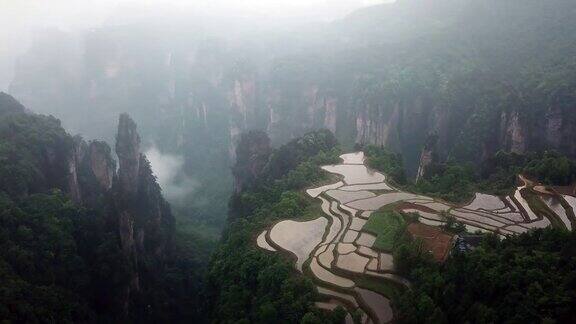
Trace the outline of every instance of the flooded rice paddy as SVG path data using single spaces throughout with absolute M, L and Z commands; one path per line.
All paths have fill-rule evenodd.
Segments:
M 401 211 L 418 213 L 420 223 L 437 227 L 444 226 L 446 219 L 445 214 L 450 214 L 458 221 L 463 223 L 469 232 L 493 232 L 501 235 L 512 235 L 525 232 L 532 228 L 548 227 L 551 221 L 536 214 L 520 194 L 520 190 L 531 190 L 526 182 L 510 197 L 501 197 L 478 193 L 473 200 L 463 206 L 456 206 L 428 197 L 396 190 L 386 182 L 386 175 L 371 170 L 364 165 L 364 153 L 358 152 L 341 155 L 343 163 L 321 167 L 328 172 L 336 175 L 342 180 L 320 187 L 307 189 L 306 193 L 320 204 L 323 215 L 315 220 L 303 222 L 287 220 L 276 223 L 259 235 L 256 244 L 263 249 L 287 253 L 296 257 L 295 267 L 314 280 L 320 294 L 328 296 L 329 300 L 316 305 L 329 310 L 342 304 L 351 314 L 357 307 L 363 315 L 363 323 L 387 323 L 393 321 L 394 315 L 388 297 L 355 284 L 359 277 L 366 276 L 378 280 L 388 280 L 408 287 L 410 282 L 395 273 L 394 259 L 392 255 L 372 248 L 377 237 L 362 230 L 374 211 L 400 201 Z M 562 205 L 544 201 L 568 227 L 573 216 L 572 208 L 576 208 L 576 197 L 564 196 L 565 205 L 573 206 L 568 213 Z
M 292 253 L 297 257 L 296 268 L 301 271 L 303 263 L 308 259 L 311 252 L 321 243 L 325 228 L 328 223 L 327 219 L 323 217 L 320 217 L 315 220 L 306 222 L 299 222 L 288 220 L 277 223 L 270 231 L 269 236 L 270 240 L 281 249 Z

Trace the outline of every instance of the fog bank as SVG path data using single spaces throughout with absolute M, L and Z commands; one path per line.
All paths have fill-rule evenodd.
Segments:
M 184 159 L 180 156 L 168 154 L 164 154 L 158 150 L 157 146 L 153 146 L 145 152 L 145 154 L 151 165 L 154 174 L 157 178 L 159 184 L 166 199 L 171 200 L 175 200 L 183 198 L 192 193 L 198 186 L 197 182 L 183 174 Z
M 123 24 L 137 20 L 154 18 L 169 23 L 174 15 L 187 15 L 224 18 L 228 16 L 243 17 L 257 23 L 264 21 L 273 22 L 277 24 L 318 21 L 328 21 L 341 17 L 358 8 L 393 0 L 235 0 L 83 0 L 0 0 L 0 91 L 6 91 L 13 77 L 16 58 L 26 51 L 35 32 L 48 28 L 57 28 L 66 32 L 79 33 L 87 29 L 106 25 Z

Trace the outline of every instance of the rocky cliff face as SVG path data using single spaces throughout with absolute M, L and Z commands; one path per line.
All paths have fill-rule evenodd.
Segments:
M 545 114 L 543 129 L 544 131 L 542 137 L 544 137 L 549 145 L 551 147 L 558 151 L 565 152 L 571 156 L 576 156 L 576 146 L 572 145 L 573 141 L 571 139 L 576 136 L 576 117 L 573 112 L 576 105 L 576 103 L 572 103 L 567 106 L 563 106 L 555 103 L 547 107 Z
M 113 41 L 113 49 L 101 60 L 92 56 L 85 58 L 89 67 L 83 67 L 88 84 L 87 89 L 79 91 L 76 106 L 90 107 L 102 102 L 119 109 L 126 109 L 128 101 L 145 102 L 137 115 L 149 115 L 150 119 L 143 122 L 146 135 L 158 142 L 170 142 L 173 150 L 193 151 L 197 154 L 186 154 L 188 164 L 200 169 L 204 162 L 194 160 L 193 156 L 209 154 L 205 146 L 220 145 L 228 157 L 218 156 L 219 160 L 233 161 L 240 133 L 252 129 L 265 129 L 276 146 L 310 131 L 323 128 L 331 130 L 344 143 L 374 144 L 388 147 L 403 154 L 410 174 L 416 175 L 421 153 L 428 135 L 438 134 L 437 154 L 441 160 L 450 156 L 465 132 L 481 112 L 481 101 L 459 99 L 451 108 L 445 101 L 451 99 L 449 91 L 461 91 L 457 86 L 447 89 L 418 88 L 409 90 L 408 95 L 385 91 L 372 84 L 355 87 L 346 86 L 346 81 L 361 78 L 363 74 L 355 72 L 331 83 L 299 80 L 281 83 L 271 82 L 278 77 L 273 67 L 234 73 L 226 70 L 225 55 L 208 53 L 199 46 L 183 54 L 173 55 L 169 48 L 161 47 L 158 61 L 151 65 L 130 57 L 130 51 L 120 42 Z M 465 159 L 479 161 L 500 149 L 520 153 L 534 148 L 551 147 L 576 157 L 576 146 L 568 139 L 576 133 L 568 109 L 551 105 L 536 126 L 518 114 L 518 109 L 500 110 L 499 120 L 493 119 L 492 130 L 481 129 L 477 132 L 490 133 L 494 138 L 462 143 L 457 149 L 474 146 L 479 153 L 477 157 L 470 153 Z M 133 188 L 139 161 L 138 155 L 120 148 L 127 164 L 119 178 L 126 188 Z M 158 72 L 158 87 L 151 88 L 141 80 L 135 80 L 130 72 L 137 68 Z M 29 82 L 21 75 L 14 84 L 14 91 L 25 98 L 31 89 L 25 85 Z M 103 34 L 88 39 L 89 46 L 99 48 L 115 37 Z M 46 101 L 56 105 L 64 100 L 52 93 L 40 94 L 42 102 Z M 22 75 L 32 74 L 37 67 L 22 65 Z M 480 91 L 461 96 L 473 99 L 484 91 L 480 84 Z M 540 140 L 529 134 L 539 134 L 545 139 L 544 143 Z M 70 76 L 70 82 L 76 81 L 78 75 Z M 127 93 L 142 95 L 136 99 Z M 35 110 L 42 105 L 33 103 Z M 437 91 L 432 97 L 429 91 Z
M 450 157 L 478 163 L 500 149 L 513 152 L 553 148 L 576 158 L 576 144 L 570 140 L 576 133 L 576 121 L 571 113 L 574 107 L 573 64 L 565 60 L 573 55 L 573 45 L 560 49 L 548 34 L 558 34 L 566 44 L 573 44 L 573 25 L 549 17 L 563 17 L 573 9 L 573 4 L 548 2 L 536 7 L 532 4 L 518 6 L 518 12 L 508 9 L 519 4 L 496 3 L 485 7 L 475 2 L 440 1 L 436 4 L 423 6 L 419 1 L 398 1 L 396 5 L 364 10 L 325 27 L 317 36 L 297 41 L 287 35 L 275 34 L 273 38 L 287 41 L 282 47 L 265 39 L 266 33 L 251 34 L 249 39 L 227 39 L 209 28 L 201 30 L 216 40 L 211 42 L 195 37 L 184 40 L 169 32 L 150 26 L 134 26 L 96 29 L 87 33 L 85 42 L 76 44 L 82 51 L 69 49 L 74 37 L 59 34 L 46 36 L 21 59 L 12 89 L 20 98 L 33 98 L 32 108 L 38 111 L 57 112 L 70 123 L 97 132 L 119 111 L 128 111 L 137 116 L 144 138 L 163 144 L 170 150 L 184 152 L 190 172 L 207 173 L 217 160 L 229 167 L 235 159 L 235 146 L 242 132 L 252 129 L 266 130 L 275 146 L 315 129 L 326 128 L 335 133 L 340 141 L 348 145 L 356 143 L 386 146 L 403 154 L 409 172 L 416 175 L 421 153 L 429 134 L 438 134 L 437 154 L 440 161 Z M 51 39 L 67 54 L 66 61 L 45 48 Z M 59 72 L 57 82 L 40 73 L 49 68 Z M 103 112 L 94 117 L 98 126 L 86 123 L 84 116 L 95 111 Z M 517 31 L 527 22 L 534 22 L 534 33 Z M 245 45 L 254 39 L 265 40 L 257 46 Z M 208 163 L 194 157 L 212 155 Z M 138 54 L 144 49 L 151 53 L 144 58 Z M 533 74 L 533 70 L 550 71 L 540 75 Z M 446 25 L 438 30 L 438 22 Z M 66 91 L 72 85 L 76 91 Z M 524 116 L 530 110 L 534 116 Z
M 140 148 L 140 137 L 136 130 L 136 123 L 126 114 L 122 114 L 119 119 L 118 132 L 116 138 L 116 153 L 118 157 L 119 163 L 118 179 L 119 191 L 128 198 L 132 196 L 137 192 L 140 166 L 139 165 L 141 157 Z
M 271 142 L 266 133 L 259 131 L 250 131 L 250 132 L 242 134 L 236 148 L 236 161 L 233 169 L 234 181 L 234 192 L 239 193 L 253 185 L 257 181 L 267 162 L 272 150 L 271 147 Z
M 140 152 L 140 139 L 134 121 L 126 114 L 121 114 L 119 121 L 116 145 L 116 152 L 119 162 L 117 182 L 113 184 L 115 210 L 121 251 L 124 259 L 129 268 L 128 273 L 129 279 L 123 290 L 121 298 L 126 312 L 128 311 L 129 303 L 140 290 L 142 285 L 150 284 L 155 281 L 155 276 L 162 268 L 164 257 L 167 249 L 171 246 L 174 229 L 174 219 L 168 205 L 161 195 L 161 190 L 154 177 L 149 163 L 145 156 Z M 104 166 L 97 169 L 106 169 Z
M 501 146 L 510 152 L 521 154 L 526 151 L 526 141 L 524 127 L 520 120 L 519 113 L 515 111 L 511 113 L 503 113 L 501 128 L 504 132 L 504 142 Z
M 427 170 L 430 165 L 435 162 L 435 156 L 437 160 L 437 155 L 435 154 L 438 137 L 437 135 L 430 135 L 421 153 L 419 162 L 418 169 L 416 176 L 416 182 L 425 176 Z
M 173 249 L 174 221 L 169 205 L 164 199 L 147 159 L 140 151 L 140 138 L 134 121 L 127 115 L 120 115 L 116 147 L 119 163 L 118 176 L 110 147 L 105 142 L 97 141 L 86 142 L 80 136 L 72 137 L 66 133 L 55 118 L 29 113 L 10 96 L 0 93 L 0 160 L 10 162 L 0 164 L 0 191 L 5 192 L 16 199 L 39 193 L 51 193 L 55 188 L 65 192 L 77 204 L 82 206 L 90 216 L 88 229 L 89 233 L 82 232 L 88 245 L 96 250 L 84 251 L 95 262 L 102 261 L 106 264 L 97 270 L 108 274 L 111 278 L 100 278 L 101 272 L 94 275 L 95 280 L 106 280 L 109 290 L 100 292 L 96 287 L 93 298 L 102 300 L 104 310 L 118 316 L 127 316 L 141 296 L 141 290 L 154 286 L 164 270 L 164 261 Z
M 91 141 L 88 145 L 85 157 L 85 163 L 87 163 L 89 169 L 94 176 L 97 182 L 103 190 L 107 191 L 112 188 L 113 180 L 116 174 L 116 166 L 114 161 L 111 156 L 111 149 L 105 142 L 97 141 Z
M 69 167 L 68 182 L 68 191 L 70 196 L 72 200 L 78 204 L 82 204 L 82 197 L 80 185 L 78 172 L 85 150 L 86 144 L 78 137 L 74 139 L 74 143 L 73 147 L 71 151 L 67 162 Z
M 105 142 L 97 141 L 86 142 L 79 135 L 73 138 L 74 144 L 68 155 L 67 162 L 69 172 L 67 176 L 68 182 L 66 190 L 74 202 L 87 206 L 95 207 L 101 197 L 110 191 L 113 180 L 116 174 L 116 164 L 112 157 L 110 147 Z

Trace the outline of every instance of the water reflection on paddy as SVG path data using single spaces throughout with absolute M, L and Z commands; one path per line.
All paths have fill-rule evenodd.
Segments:
M 363 255 L 370 257 L 376 258 L 378 257 L 378 253 L 370 248 L 364 246 L 360 246 L 358 249 L 358 252 Z
M 576 198 L 572 196 L 568 195 L 562 195 L 562 196 L 564 199 L 570 206 L 575 214 L 576 214 Z
M 364 199 L 376 196 L 374 193 L 367 191 L 354 191 L 348 192 L 350 191 L 332 190 L 328 190 L 330 191 L 326 191 L 326 194 L 331 197 L 339 201 L 340 203 L 345 204 L 349 202 L 361 199 Z
M 325 228 L 328 222 L 326 218 L 321 217 L 314 220 L 306 222 L 299 222 L 288 220 L 277 223 L 271 230 L 269 236 L 272 241 L 283 249 L 291 252 L 295 254 L 297 258 L 296 269 L 301 270 L 304 262 L 309 256 L 312 251 L 321 243 Z
M 528 231 L 528 229 L 524 227 L 516 225 L 510 225 L 512 226 L 505 227 L 505 229 L 515 233 L 520 234 Z
M 356 300 L 353 296 L 346 294 L 327 288 L 322 287 L 318 287 L 318 291 L 319 293 L 324 295 L 337 297 L 339 298 L 347 301 L 356 307 L 358 307 L 357 301 Z
M 530 220 L 534 220 L 538 219 L 538 218 L 534 212 L 532 211 L 527 202 L 521 195 L 521 190 L 525 187 L 520 187 L 515 192 L 514 197 L 522 207 L 525 211 L 529 219 Z
M 566 213 L 565 209 L 561 204 L 559 199 L 555 197 L 549 196 L 551 197 L 541 197 L 544 203 L 557 215 L 558 215 L 568 230 L 572 230 L 572 225 Z
M 371 259 L 366 268 L 368 270 L 374 271 L 378 271 L 378 259 L 376 258 L 372 258 L 374 259 Z
M 386 323 L 392 320 L 393 316 L 392 309 L 390 305 L 390 301 L 386 298 L 376 293 L 369 290 L 356 287 L 355 289 L 359 294 L 363 301 L 374 311 L 376 316 L 379 323 Z
M 468 212 L 460 210 L 453 210 L 452 209 L 451 214 L 455 216 L 457 219 L 465 221 L 471 221 L 475 223 L 488 225 L 494 227 L 501 227 L 505 225 L 504 223 L 473 213 Z
M 353 243 L 356 239 L 359 233 L 356 231 L 352 230 L 348 230 L 344 236 L 342 240 L 342 242 L 347 243 Z
M 331 263 L 333 262 L 334 258 L 334 252 L 335 244 L 329 244 L 325 252 L 321 253 L 318 258 L 318 260 L 320 264 L 329 269 L 331 268 Z
M 382 253 L 380 254 L 380 258 L 379 267 L 380 271 L 393 271 L 394 269 L 393 255 L 386 253 Z
M 376 239 L 376 236 L 366 233 L 361 233 L 359 237 L 356 242 L 359 246 L 360 245 L 368 247 L 372 247 Z
M 332 221 L 329 231 L 324 242 L 326 243 L 331 242 L 333 241 L 341 230 L 342 228 L 342 223 L 341 219 L 335 216 L 330 210 L 330 202 L 327 200 L 321 197 L 318 198 L 322 200 L 321 207 L 322 210 Z
M 384 182 L 380 183 L 366 184 L 361 185 L 357 185 L 343 186 L 339 188 L 339 190 L 348 191 L 352 191 L 373 190 L 393 190 L 389 185 Z
M 340 157 L 343 161 L 344 164 L 363 164 L 364 162 L 364 152 L 356 152 L 352 153 L 342 154 Z
M 539 228 L 543 228 L 547 227 L 551 225 L 550 221 L 546 218 L 543 218 L 543 219 L 533 222 L 529 223 L 525 223 L 521 225 L 523 226 L 532 229 Z
M 378 183 L 382 182 L 386 179 L 381 173 L 370 171 L 366 166 L 362 165 L 352 165 L 343 164 L 337 165 L 324 166 L 321 168 L 331 173 L 342 175 L 344 178 L 344 182 L 349 185 L 357 184 Z
M 276 249 L 269 244 L 266 240 L 266 235 L 268 231 L 266 230 L 265 229 L 257 238 L 257 245 L 260 247 L 269 251 L 277 251 Z
M 336 189 L 343 186 L 345 184 L 344 183 L 340 181 L 333 184 L 331 184 L 323 186 L 316 188 L 306 190 L 307 194 L 312 197 L 315 198 L 319 196 L 322 193 L 328 190 Z
M 324 268 L 318 263 L 316 258 L 312 258 L 310 264 L 310 268 L 315 277 L 325 282 L 344 288 L 351 288 L 355 286 L 355 283 L 351 280 L 334 274 Z
M 337 249 L 338 253 L 341 254 L 347 254 L 352 252 L 356 250 L 356 246 L 352 244 L 348 243 L 339 243 Z
M 355 217 L 355 219 L 354 217 L 350 226 L 350 229 L 357 231 L 360 231 L 368 220 L 360 218 L 359 217 Z
M 355 252 L 344 255 L 339 255 L 336 264 L 338 268 L 349 271 L 359 273 L 363 273 L 367 264 L 370 261 L 369 258 L 362 256 Z
M 382 194 L 375 197 L 354 201 L 347 204 L 350 207 L 361 210 L 377 210 L 385 206 L 399 201 L 411 199 L 419 197 L 417 195 L 408 193 L 400 192 L 394 192 L 390 193 Z
M 476 193 L 474 198 L 472 202 L 468 205 L 463 208 L 474 210 L 482 209 L 489 210 L 496 210 L 501 209 L 506 207 L 505 203 L 499 198 L 501 197 L 480 193 Z

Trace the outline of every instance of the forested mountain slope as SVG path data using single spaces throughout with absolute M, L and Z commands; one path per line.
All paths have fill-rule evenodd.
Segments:
M 229 224 L 224 231 L 221 243 L 212 257 L 206 287 L 209 300 L 209 318 L 215 322 L 284 323 L 300 322 L 303 318 L 322 318 L 324 323 L 341 323 L 345 313 L 325 314 L 312 307 L 317 295 L 311 281 L 297 273 L 287 258 L 271 254 L 258 248 L 254 243 L 257 236 L 264 227 L 283 218 L 301 219 L 319 217 L 319 212 L 300 190 L 306 186 L 326 179 L 326 174 L 319 172 L 318 165 L 336 162 L 338 153 L 335 139 L 331 133 L 326 130 L 307 134 L 275 150 L 260 144 L 265 141 L 266 134 L 254 132 L 243 135 L 240 142 L 245 144 L 238 147 L 237 154 L 247 158 L 241 159 L 234 169 L 252 169 L 258 176 L 242 180 L 243 185 L 231 199 Z
M 10 96 L 0 92 L 0 240 L 1 250 L 0 257 L 2 284 L 0 318 L 16 322 L 95 322 L 113 319 L 135 320 L 140 319 L 149 321 L 185 317 L 194 318 L 187 305 L 194 296 L 181 292 L 199 285 L 198 272 L 194 282 L 189 279 L 195 275 L 195 261 L 187 250 L 191 247 L 175 240 L 174 219 L 145 157 L 139 150 L 139 139 L 134 122 L 126 115 L 121 115 L 116 148 L 120 164 L 118 172 L 109 145 L 96 141 L 86 142 L 80 138 L 68 135 L 55 117 L 32 114 Z

